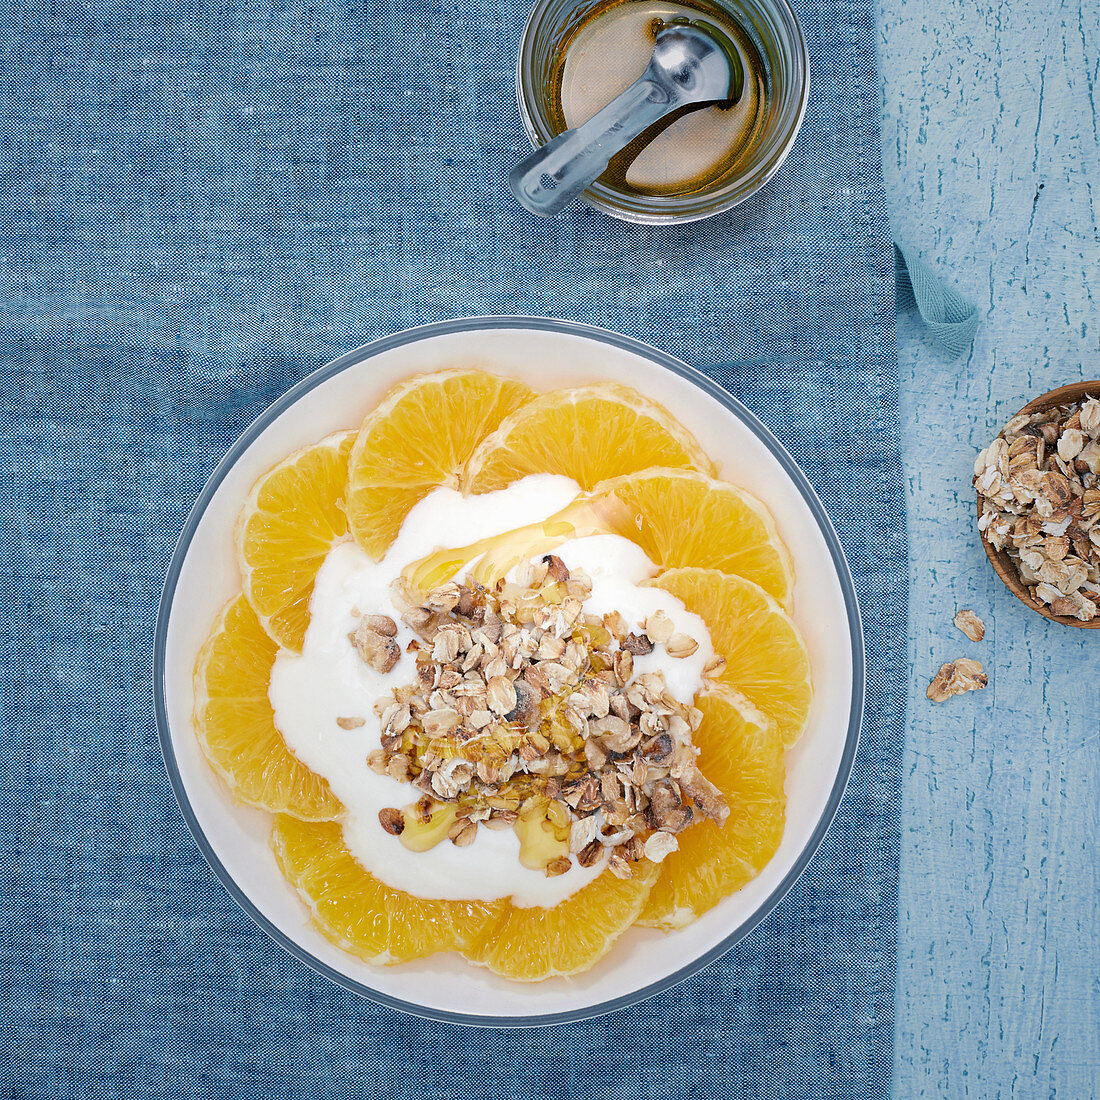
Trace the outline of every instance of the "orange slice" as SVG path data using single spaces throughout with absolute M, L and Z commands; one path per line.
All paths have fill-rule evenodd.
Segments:
M 552 391 L 534 399 L 502 422 L 478 447 L 467 466 L 464 482 L 465 491 L 480 493 L 502 488 L 531 473 L 550 473 L 571 477 L 586 491 L 602 480 L 653 466 L 697 469 L 711 474 L 714 467 L 693 436 L 662 407 L 625 385 L 606 382 L 578 388 Z
M 239 801 L 275 812 L 284 812 L 310 820 L 331 819 L 342 813 L 342 805 L 332 794 L 326 781 L 312 772 L 293 756 L 275 725 L 273 711 L 268 698 L 268 684 L 277 649 L 247 601 L 240 595 L 223 610 L 198 656 L 194 676 L 194 725 L 199 742 L 214 771 L 224 780 Z
M 342 827 L 338 822 L 306 822 L 283 814 L 276 818 L 270 842 L 282 872 L 311 911 L 315 923 L 323 935 L 339 947 L 372 964 L 393 964 L 443 951 L 464 948 L 500 916 L 504 902 L 488 904 L 470 901 L 427 900 L 389 887 L 364 869 L 345 846 Z
M 655 563 L 663 567 L 692 566 L 717 569 L 753 580 L 783 604 L 788 600 L 795 580 L 790 558 L 766 506 L 754 496 L 726 482 L 715 480 L 693 471 L 670 469 L 649 469 L 597 484 L 592 494 L 594 498 L 611 498 L 623 507 L 606 510 L 612 531 L 637 543 Z
M 701 751 L 698 762 L 703 775 L 723 791 L 731 814 L 721 827 L 709 819 L 694 824 L 678 835 L 679 847 L 660 864 L 660 874 L 638 923 L 668 930 L 689 924 L 758 874 L 774 854 L 782 839 L 785 819 L 785 749 L 774 724 L 744 698 L 727 688 L 718 688 L 697 697 L 696 704 L 703 712 L 703 721 L 693 737 Z
M 621 934 L 636 920 L 657 877 L 657 866 L 643 861 L 634 865 L 631 879 L 619 879 L 607 870 L 585 887 L 553 908 L 521 908 L 509 905 L 500 919 L 488 928 L 465 953 L 468 958 L 511 980 L 533 982 L 587 970 L 608 951 Z
M 744 694 L 752 704 L 774 721 L 786 746 L 796 741 L 805 724 L 812 696 L 809 660 L 798 629 L 776 601 L 759 586 L 743 578 L 710 569 L 684 568 L 668 570 L 644 584 L 660 587 L 680 599 L 689 610 L 703 617 L 717 654 L 727 661 L 717 678 Z
M 346 537 L 348 526 L 344 506 L 347 483 L 347 460 L 357 433 L 348 430 L 331 436 L 313 446 L 294 453 L 256 481 L 237 524 L 237 551 L 245 594 L 266 631 L 282 646 L 300 652 L 309 620 L 309 602 L 316 574 L 332 546 Z
M 533 392 L 525 383 L 479 370 L 458 369 L 418 376 L 395 387 L 364 421 L 349 459 L 348 517 L 355 539 L 376 560 L 384 554 L 411 508 L 432 489 L 444 484 L 458 488 L 460 475 L 476 446 L 508 416 L 532 397 Z

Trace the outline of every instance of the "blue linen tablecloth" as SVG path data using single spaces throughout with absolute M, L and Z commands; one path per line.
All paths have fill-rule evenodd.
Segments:
M 898 450 L 893 264 L 882 194 L 872 8 L 869 0 L 807 0 L 798 7 L 808 36 L 815 87 L 795 153 L 767 190 L 735 211 L 699 224 L 659 229 L 626 226 L 580 206 L 555 222 L 536 221 L 508 198 L 503 171 L 528 148 L 515 109 L 512 72 L 525 8 L 487 0 L 462 5 L 226 0 L 13 1 L 0 10 L 5 59 L 0 91 L 0 200 L 3 540 L 0 796 L 0 1083 L 12 1098 L 379 1095 L 395 1100 L 488 1095 L 538 1098 L 880 1096 L 889 1091 L 895 958 L 899 764 L 903 728 L 906 548 Z M 272 944 L 230 901 L 193 845 L 167 784 L 154 730 L 150 649 L 159 587 L 175 537 L 206 476 L 237 433 L 280 392 L 328 359 L 381 334 L 442 317 L 495 312 L 549 314 L 619 329 L 706 368 L 763 417 L 797 456 L 835 519 L 861 594 L 870 658 L 869 706 L 863 739 L 846 801 L 815 862 L 776 912 L 718 964 L 642 1005 L 590 1022 L 528 1032 L 478 1031 L 403 1016 L 330 985 Z

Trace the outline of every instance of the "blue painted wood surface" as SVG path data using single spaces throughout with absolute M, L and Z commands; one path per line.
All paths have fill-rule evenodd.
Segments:
M 902 833 L 901 905 L 894 1093 L 900 1097 L 1100 1097 L 1100 884 L 1097 871 L 1100 806 L 1100 633 L 1051 624 L 1026 610 L 991 573 L 974 532 L 970 469 L 974 454 L 1026 400 L 1066 381 L 1100 378 L 1100 2 L 1028 0 L 992 4 L 947 0 L 879 0 L 880 61 L 884 88 L 884 162 L 894 230 L 980 305 L 984 321 L 971 356 L 948 364 L 924 343 L 915 323 L 902 318 L 900 356 L 911 547 L 910 699 Z M 925 698 L 925 687 L 941 662 L 962 655 L 980 658 L 990 673 L 990 689 L 935 706 Z M 950 622 L 959 607 L 973 607 L 988 623 L 985 641 L 971 644 Z

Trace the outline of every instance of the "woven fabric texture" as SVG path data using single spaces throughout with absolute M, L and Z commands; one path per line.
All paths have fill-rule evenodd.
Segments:
M 580 206 L 552 223 L 533 219 L 508 197 L 504 171 L 528 149 L 514 102 L 513 67 L 526 10 L 494 0 L 462 4 L 272 0 L 12 0 L 0 10 L 5 47 L 0 95 L 0 364 L 5 431 L 0 432 L 3 660 L 0 669 L 0 1080 L 8 1097 L 385 1097 L 390 1100 L 493 1096 L 553 1100 L 633 1097 L 882 1096 L 888 1091 L 893 1021 L 899 774 L 904 709 L 906 549 L 898 448 L 893 263 L 882 190 L 871 0 L 803 0 L 814 85 L 804 129 L 789 162 L 764 191 L 735 211 L 697 224 L 658 229 L 626 226 Z M 270 943 L 224 893 L 190 838 L 163 773 L 152 712 L 151 641 L 161 579 L 187 510 L 229 442 L 277 395 L 328 359 L 371 338 L 431 319 L 493 312 L 547 314 L 620 329 L 704 367 L 769 422 L 803 465 L 833 516 L 851 561 L 866 618 L 870 666 L 868 717 L 849 793 L 817 859 L 777 911 L 721 962 L 646 1003 L 599 1020 L 528 1032 L 469 1030 L 399 1015 L 332 986 Z

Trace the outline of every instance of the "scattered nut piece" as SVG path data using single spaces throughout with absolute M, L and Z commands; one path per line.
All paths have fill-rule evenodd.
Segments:
M 954 625 L 972 641 L 978 642 L 983 640 L 985 633 L 985 624 L 971 609 L 961 609 L 954 618 Z
M 365 724 L 365 720 L 360 717 L 336 717 L 336 723 L 342 729 L 347 730 L 351 730 L 359 728 Z
M 988 684 L 988 679 L 980 662 L 967 658 L 960 658 L 942 666 L 928 688 L 926 693 L 928 698 L 936 702 L 941 702 L 952 696 L 971 691 L 984 689 Z
M 402 811 L 394 808 L 383 808 L 378 815 L 380 823 L 385 832 L 391 835 L 400 836 L 405 829 L 405 819 Z

